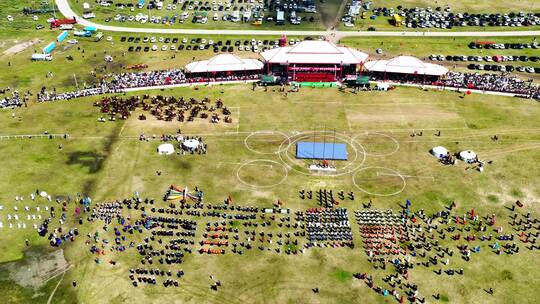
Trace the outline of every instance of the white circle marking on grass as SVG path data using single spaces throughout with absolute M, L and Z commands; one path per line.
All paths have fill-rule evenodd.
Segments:
M 356 188 L 365 193 L 370 195 L 379 196 L 393 196 L 399 194 L 404 191 L 404 190 L 406 186 L 406 182 L 405 177 L 395 170 L 389 168 L 383 167 L 365 167 L 355 172 L 355 173 L 352 177 L 353 184 L 357 187 Z M 368 191 L 359 186 L 357 182 L 356 181 L 356 176 L 361 172 L 366 170 L 369 169 L 375 169 L 386 170 L 391 172 L 394 174 L 383 174 L 381 175 L 395 176 L 399 177 L 402 180 L 403 184 L 400 190 L 390 193 L 377 193 Z
M 247 136 L 244 140 L 244 144 L 246 148 L 250 151 L 254 153 L 261 154 L 278 154 L 282 152 L 280 149 L 281 145 L 278 147 L 278 151 L 274 152 L 265 152 L 259 151 L 253 148 L 249 145 L 248 141 L 251 136 L 262 134 L 277 134 L 281 135 L 286 139 L 284 140 L 288 140 L 290 138 L 285 133 L 278 131 L 273 131 L 269 130 L 267 131 L 257 131 L 253 132 Z
M 288 175 L 287 167 L 283 164 L 279 162 L 273 160 L 265 159 L 254 159 L 256 160 L 252 160 L 242 163 L 236 170 L 236 177 L 239 182 L 246 186 L 254 188 L 272 188 L 277 186 L 281 184 L 287 179 Z M 247 182 L 242 179 L 239 174 L 242 168 L 249 165 L 252 165 L 257 162 L 265 162 L 275 164 L 283 168 L 283 170 L 285 174 L 283 178 L 276 183 L 269 185 L 257 185 L 250 183 Z M 273 168 L 273 165 L 265 165 L 272 168 Z M 261 166 L 263 165 L 258 165 Z
M 399 143 L 396 139 L 389 135 L 383 133 L 366 131 L 364 135 L 368 135 L 373 134 L 389 138 L 389 139 L 395 143 L 395 148 L 393 151 L 386 153 L 371 153 L 367 151 L 365 153 L 368 155 L 378 157 L 389 156 L 394 154 L 398 151 L 400 147 Z M 353 140 L 357 140 L 357 138 L 362 135 L 360 134 L 353 136 Z

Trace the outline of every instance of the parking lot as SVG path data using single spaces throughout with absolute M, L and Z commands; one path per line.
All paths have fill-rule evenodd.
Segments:
M 248 28 L 289 26 L 293 28 L 304 29 L 322 29 L 320 22 L 321 18 L 314 1 L 280 0 L 244 0 L 206 1 L 190 0 L 142 1 L 137 4 L 108 0 L 93 4 L 86 10 L 80 3 L 72 2 L 72 8 L 83 15 L 90 12 L 93 18 L 100 22 L 115 24 L 130 24 L 134 26 L 198 28 Z

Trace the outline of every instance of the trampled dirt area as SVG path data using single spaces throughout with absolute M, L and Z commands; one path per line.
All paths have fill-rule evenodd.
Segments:
M 51 252 L 45 252 L 34 250 L 26 252 L 24 259 L 19 261 L 2 265 L 0 269 L 2 269 L 1 273 L 7 273 L 9 279 L 24 287 L 27 287 L 37 289 L 45 284 L 48 280 L 65 271 L 69 266 L 64 257 L 63 250 L 62 249 Z
M 37 38 L 31 40 L 23 42 L 18 43 L 12 46 L 3 52 L 4 55 L 11 55 L 19 53 L 25 50 L 30 47 L 39 43 L 43 41 L 42 40 Z

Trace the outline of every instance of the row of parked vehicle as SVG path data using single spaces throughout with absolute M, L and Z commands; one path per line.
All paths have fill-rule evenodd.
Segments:
M 534 41 L 530 43 L 504 43 L 482 42 L 470 42 L 468 46 L 472 49 L 525 49 L 529 48 L 536 49 L 540 48 L 540 44 L 536 41 Z
M 510 55 L 498 55 L 492 56 L 488 55 L 484 56 L 474 55 L 476 56 L 454 55 L 455 56 L 449 55 L 446 56 L 433 54 L 429 56 L 429 60 L 436 61 L 463 61 L 461 62 L 470 61 L 474 61 L 479 62 L 483 61 L 490 62 L 499 62 L 514 61 L 529 62 L 527 61 L 536 62 L 540 62 L 540 56 L 529 56 L 523 55 L 519 56 L 515 55 L 516 56 Z
M 233 52 L 235 48 L 239 51 L 248 51 L 257 52 L 278 47 L 279 42 L 274 40 L 258 40 L 254 39 L 248 40 L 237 40 L 233 42 L 232 40 L 221 40 L 215 41 L 211 39 L 199 38 L 195 38 L 189 39 L 184 37 L 181 41 L 178 37 L 145 37 L 121 37 L 120 42 L 137 43 L 153 43 L 152 46 L 128 46 L 128 52 L 137 52 L 144 51 L 144 52 L 161 50 L 162 51 L 184 51 L 207 50 L 212 48 L 215 53 L 220 52 Z M 299 40 L 292 39 L 288 42 L 292 45 L 301 41 Z M 159 42 L 164 44 L 160 47 L 157 44 L 153 44 Z M 180 42 L 178 46 L 176 44 Z
M 513 72 L 515 71 L 520 72 L 535 73 L 540 74 L 540 68 L 536 68 L 529 66 L 523 66 L 501 65 L 492 65 L 474 64 L 472 63 L 467 66 L 469 70 L 481 70 L 490 71 L 509 72 Z
M 499 26 L 510 27 L 533 26 L 540 25 L 540 13 L 524 12 L 493 13 L 475 14 L 466 12 L 462 13 L 452 13 L 450 7 L 438 7 L 434 9 L 430 7 L 424 7 L 405 8 L 398 6 L 397 10 L 392 8 L 380 7 L 373 9 L 373 16 L 378 16 L 382 15 L 386 17 L 398 15 L 401 23 L 407 27 L 420 28 L 435 28 L 450 29 L 453 27 L 476 26 L 484 27 L 485 26 Z

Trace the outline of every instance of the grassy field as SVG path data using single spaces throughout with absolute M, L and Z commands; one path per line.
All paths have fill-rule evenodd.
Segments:
M 531 173 L 538 162 L 539 126 L 536 118 L 540 111 L 535 102 L 509 98 L 470 95 L 464 98 L 449 92 L 421 92 L 417 89 L 400 89 L 385 93 L 373 92 L 356 94 L 328 89 L 306 89 L 288 95 L 259 88 L 254 93 L 248 85 L 210 87 L 197 90 L 190 88 L 149 92 L 175 96 L 221 98 L 233 111 L 233 124 L 226 125 L 183 124 L 135 120 L 97 123 L 98 109 L 92 106 L 94 98 L 46 104 L 35 104 L 15 111 L 17 118 L 11 118 L 12 111 L 1 111 L 0 126 L 3 134 L 70 133 L 71 139 L 0 140 L 2 155 L 17 155 L 3 165 L 2 188 L 0 200 L 7 210 L 14 202 L 12 197 L 41 189 L 61 195 L 89 192 L 95 202 L 131 196 L 137 190 L 141 195 L 159 199 L 169 184 L 196 185 L 205 190 L 207 201 L 218 202 L 230 193 L 240 205 L 269 206 L 279 198 L 288 209 L 299 210 L 315 206 L 315 202 L 297 199 L 297 190 L 322 187 L 356 191 L 356 202 L 344 202 L 344 207 L 355 210 L 370 197 L 377 208 L 398 208 L 397 203 L 409 197 L 416 207 L 431 213 L 455 199 L 463 212 L 473 207 L 480 213 L 504 215 L 504 205 L 518 199 L 527 203 L 527 210 L 537 214 L 539 210 L 531 205 L 540 197 L 537 186 L 540 176 Z M 2 281 L 2 287 L 13 302 L 21 302 L 35 294 L 50 294 L 59 281 L 54 297 L 54 303 L 86 302 L 90 300 L 112 303 L 129 301 L 234 302 L 352 302 L 360 296 L 371 302 L 386 302 L 382 298 L 351 279 L 350 273 L 373 271 L 361 249 L 313 249 L 300 257 L 252 252 L 242 256 L 228 254 L 219 257 L 192 255 L 180 266 L 186 273 L 179 289 L 165 289 L 161 286 L 132 288 L 127 277 L 127 269 L 138 266 L 136 252 L 109 253 L 102 259 L 119 261 L 116 266 L 95 264 L 81 237 L 65 248 L 65 256 L 72 268 L 62 277 L 56 277 L 39 289 L 12 287 L 15 281 Z M 306 176 L 292 171 L 288 172 L 284 184 L 264 189 L 243 186 L 235 176 L 240 163 L 252 160 L 279 161 L 278 155 L 253 153 L 244 146 L 244 139 L 254 131 L 273 130 L 289 135 L 322 127 L 321 120 L 326 127 L 355 138 L 372 154 L 390 154 L 382 157 L 368 155 L 361 171 L 335 178 Z M 523 291 L 523 285 L 535 289 L 533 254 L 524 250 L 519 257 L 496 256 L 488 253 L 470 263 L 456 261 L 455 267 L 464 267 L 467 275 L 459 279 L 436 277 L 430 270 L 413 270 L 414 281 L 426 295 L 440 293 L 457 303 L 479 302 L 520 303 L 536 295 Z M 159 134 L 173 132 L 180 127 L 184 134 L 203 135 L 210 149 L 206 156 L 158 156 L 155 152 L 158 141 L 140 142 L 135 138 L 140 134 Z M 482 157 L 494 161 L 483 174 L 464 170 L 464 166 L 446 167 L 437 163 L 427 151 L 435 145 L 443 145 L 451 150 L 472 149 Z M 3 242 L 0 259 L 6 261 L 20 259 L 24 247 L 23 238 L 29 238 L 33 246 L 45 246 L 47 240 L 39 238 L 30 230 L 19 230 Z M 394 196 L 377 197 L 364 194 L 351 183 L 355 178 L 365 190 L 383 192 L 401 188 L 398 180 L 375 180 L 369 167 L 383 167 L 407 176 L 404 191 Z M 272 172 L 263 175 L 262 167 L 241 171 L 240 178 L 262 185 L 274 183 L 284 173 Z M 279 141 L 253 135 L 246 141 L 250 147 L 263 151 L 276 151 Z M 206 283 L 211 273 L 225 284 L 217 293 L 210 293 Z M 101 229 L 99 222 L 78 227 L 82 236 Z M 487 286 L 496 286 L 497 296 L 491 298 L 481 290 Z M 410 138 L 412 130 L 425 132 L 422 137 Z M 498 143 L 488 139 L 493 134 L 500 135 Z M 318 295 L 310 291 L 315 285 L 322 289 Z M 441 138 L 433 135 L 436 129 L 442 131 Z M 78 282 L 77 289 L 70 286 L 72 279 Z M 436 278 L 440 284 L 431 284 Z
M 411 199 L 414 210 L 424 209 L 429 215 L 456 200 L 458 215 L 474 208 L 478 214 L 496 214 L 506 234 L 514 231 L 504 219 L 508 212 L 505 207 L 519 199 L 526 204 L 522 211 L 539 217 L 539 173 L 540 109 L 535 101 L 486 95 L 470 95 L 400 87 L 388 92 L 352 92 L 348 90 L 301 88 L 299 93 L 284 93 L 275 88 L 252 90 L 250 85 L 218 85 L 147 91 L 142 94 L 197 98 L 221 99 L 231 111 L 232 123 L 211 124 L 207 122 L 186 123 L 157 121 L 151 116 L 145 121 L 138 120 L 139 109 L 127 120 L 98 122 L 99 109 L 92 105 L 99 97 L 39 104 L 31 101 L 27 107 L 0 110 L 0 135 L 70 134 L 67 139 L 43 137 L 0 139 L 1 168 L 0 181 L 0 235 L 0 292 L 3 303 L 124 303 L 128 302 L 157 303 L 354 303 L 361 299 L 368 303 L 395 303 L 392 298 L 379 295 L 351 276 L 357 272 L 369 272 L 378 280 L 393 271 L 376 269 L 367 260 L 352 212 L 371 199 L 374 208 L 399 210 L 405 199 Z M 161 198 L 170 184 L 204 189 L 206 202 L 218 203 L 231 194 L 236 205 L 270 207 L 279 200 L 293 212 L 319 206 L 314 200 L 300 200 L 297 191 L 324 188 L 356 192 L 355 201 L 345 200 L 339 205 L 349 210 L 356 249 L 317 247 L 297 256 L 254 250 L 240 256 L 229 252 L 222 256 L 191 254 L 181 264 L 170 269 L 186 271 L 179 288 L 165 288 L 160 285 L 133 287 L 128 277 L 130 268 L 140 267 L 140 255 L 132 248 L 123 253 L 107 251 L 98 265 L 85 242 L 88 235 L 99 231 L 102 239 L 114 240 L 113 231 L 103 231 L 103 222 L 86 222 L 79 226 L 74 216 L 74 204 L 66 205 L 68 218 L 62 229 L 79 228 L 79 237 L 56 251 L 31 228 L 8 228 L 7 216 L 15 214 L 13 207 L 18 206 L 21 217 L 31 214 L 47 217 L 46 206 L 62 207 L 43 198 L 31 201 L 28 196 L 38 189 L 54 196 L 75 198 L 79 194 L 90 194 L 94 203 L 131 197 L 137 192 L 143 197 L 152 197 L 162 206 Z M 114 40 L 96 43 L 82 39 L 74 46 L 61 45 L 51 62 L 32 63 L 29 59 L 34 50 L 42 48 L 59 33 L 46 30 L 34 31 L 35 23 L 27 18 L 9 23 L 2 17 L 0 37 L 0 88 L 10 87 L 35 93 L 42 85 L 62 91 L 74 89 L 76 85 L 91 84 L 104 73 L 125 71 L 122 66 L 143 63 L 154 69 L 181 67 L 188 62 L 213 57 L 212 51 L 127 53 L 127 48 L 133 44 L 119 42 L 122 34 L 109 34 Z M 537 252 L 522 249 L 518 255 L 494 254 L 484 241 L 481 253 L 468 263 L 458 257 L 452 259 L 451 268 L 464 268 L 464 277 L 437 276 L 430 268 L 414 267 L 410 281 L 417 285 L 428 302 L 435 302 L 431 295 L 441 293 L 441 302 L 464 303 L 533 303 L 538 296 Z M 349 162 L 356 170 L 336 177 L 305 175 L 308 162 L 283 160 L 285 155 L 294 153 L 293 146 L 276 153 L 283 142 L 314 130 L 327 130 L 355 140 L 365 151 L 365 163 L 355 159 Z M 406 53 L 424 58 L 431 54 L 473 55 L 482 54 L 533 55 L 534 50 L 474 51 L 466 48 L 470 39 L 414 38 L 359 38 L 343 39 L 342 43 L 374 54 L 374 49 L 383 48 L 385 58 Z M 138 141 L 140 133 L 148 136 L 175 133 L 179 128 L 185 135 L 201 135 L 208 146 L 207 155 L 161 156 L 155 152 L 160 140 Z M 483 173 L 467 169 L 467 165 L 442 166 L 427 151 L 439 144 L 452 151 L 473 150 L 483 159 L 491 161 Z M 12 13 L 28 3 L 10 1 L 0 3 L 1 10 Z M 36 39 L 40 41 L 16 54 L 4 53 L 13 46 Z M 212 274 L 224 284 L 217 292 L 209 290 Z M 202 38 L 218 40 L 244 40 L 252 37 L 207 36 Z M 530 42 L 528 38 L 492 38 L 497 42 Z M 114 56 L 114 63 L 106 64 L 102 58 L 107 54 Z M 234 52 L 246 57 L 258 57 L 254 52 Z M 137 244 L 146 234 L 132 236 Z M 199 226 L 195 240 L 199 241 L 203 229 Z M 15 196 L 25 196 L 24 202 L 15 202 Z M 440 241 L 456 250 L 455 244 L 448 241 Z M 494 287 L 493 297 L 483 290 Z M 125 211 L 137 219 L 141 213 Z M 498 135 L 499 141 L 490 140 L 492 135 Z M 369 195 L 362 191 L 386 195 Z M 28 205 L 32 212 L 22 211 Z M 423 136 L 410 136 L 421 131 Z

